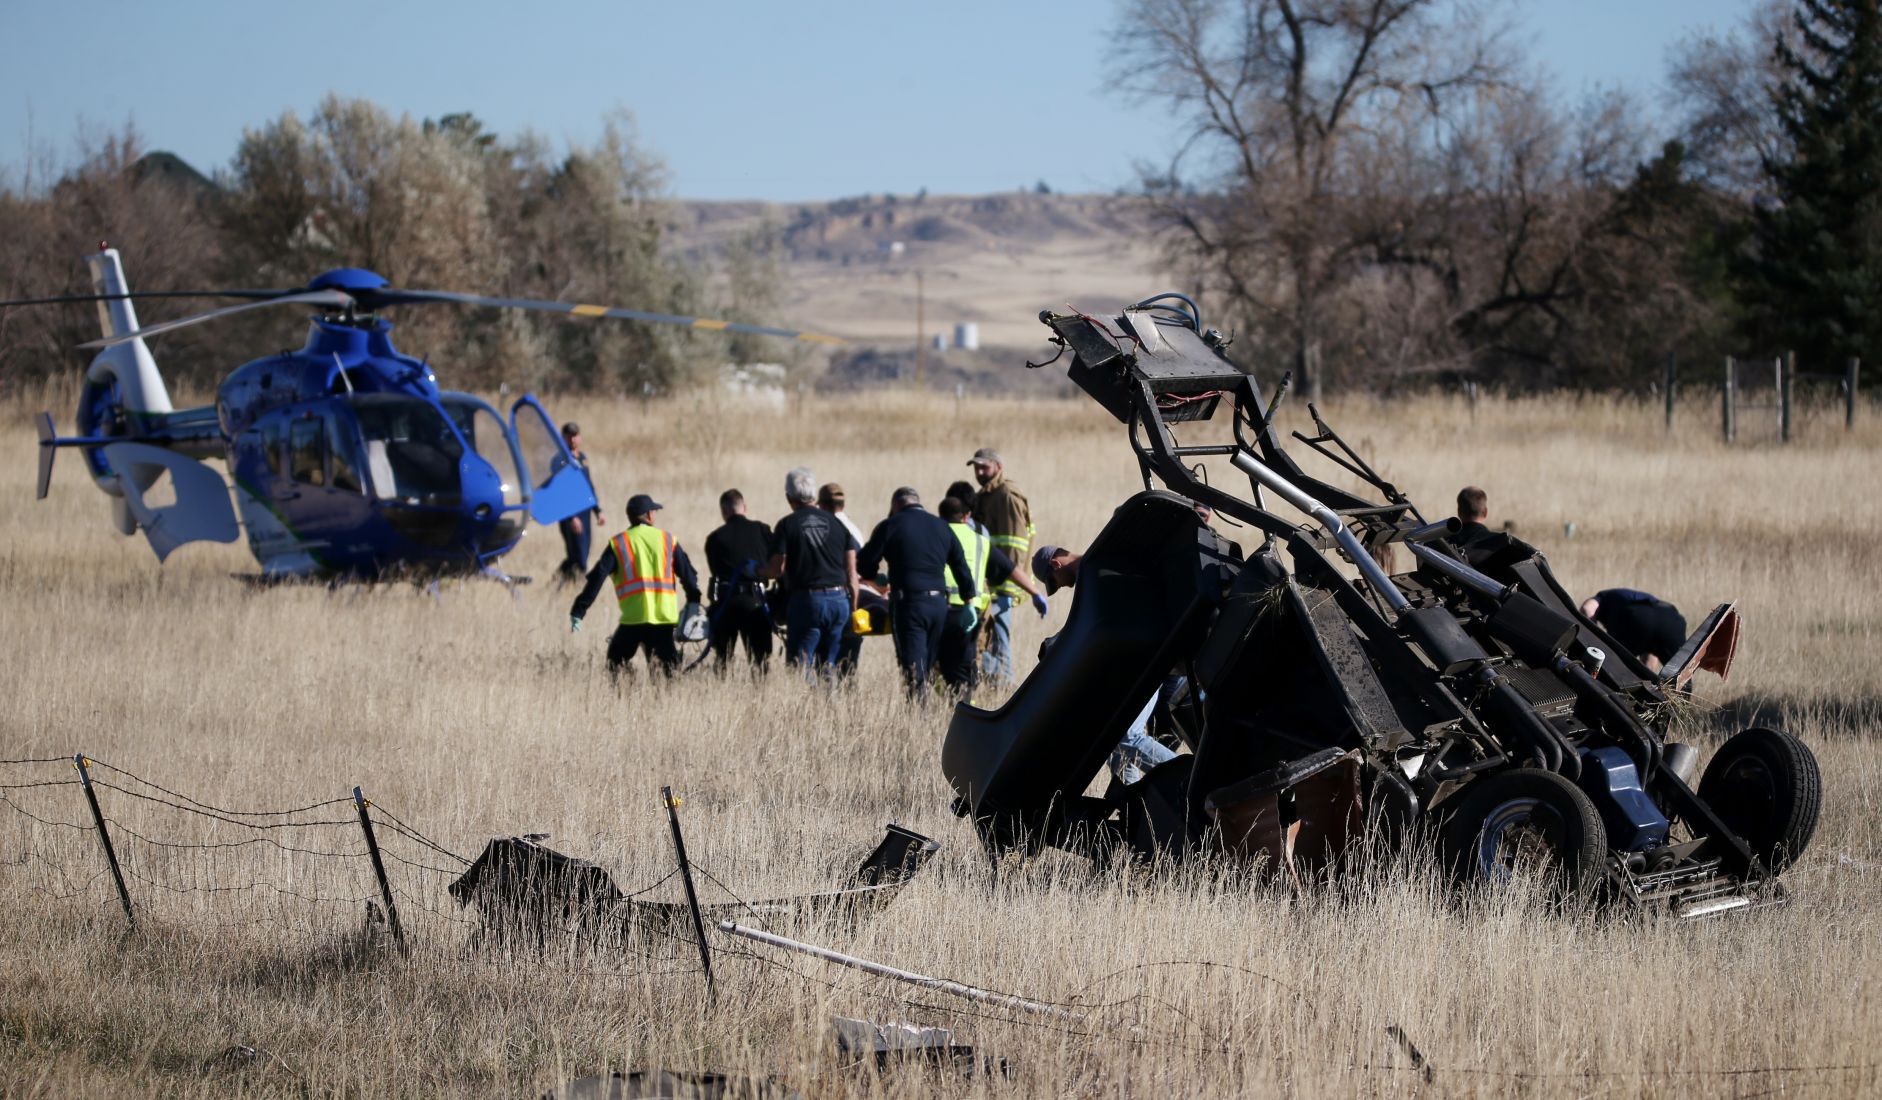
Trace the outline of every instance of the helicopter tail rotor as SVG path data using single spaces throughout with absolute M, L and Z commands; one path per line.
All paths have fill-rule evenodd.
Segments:
M 44 500 L 48 495 L 54 460 L 57 452 L 56 433 L 50 413 L 41 411 L 36 418 L 36 426 L 40 444 L 36 490 L 36 499 Z

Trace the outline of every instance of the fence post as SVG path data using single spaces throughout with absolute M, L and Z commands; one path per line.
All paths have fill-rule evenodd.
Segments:
M 709 1002 L 716 1002 L 716 990 L 711 968 L 710 955 L 703 919 L 698 903 L 677 815 L 678 801 L 672 794 L 670 786 L 662 786 L 661 797 L 667 810 L 676 857 L 696 935 L 696 939 L 707 987 Z
M 1796 353 L 1792 351 L 1776 363 L 1780 442 L 1789 443 L 1792 437 L 1792 416 L 1791 397 L 1796 368 Z
M 1859 385 L 1860 367 L 1860 359 L 1852 356 L 1847 363 L 1846 390 L 1846 431 L 1853 431 Z
M 403 950 L 406 946 L 401 923 L 368 810 L 370 802 L 364 798 L 361 787 L 355 786 L 352 791 L 366 843 L 385 909 L 388 925 L 396 944 Z
M 130 930 L 135 931 L 136 922 L 128 892 L 89 774 L 89 759 L 82 754 L 74 754 L 74 765 L 80 776 L 82 785 L 117 891 Z
M 1668 352 L 1664 378 L 1664 429 L 1670 434 L 1673 426 L 1677 377 L 1677 352 Z
M 1735 441 L 1734 392 L 1735 388 L 1736 368 L 1735 357 L 1727 356 L 1725 360 L 1722 390 L 1722 431 L 1724 442 L 1729 444 Z

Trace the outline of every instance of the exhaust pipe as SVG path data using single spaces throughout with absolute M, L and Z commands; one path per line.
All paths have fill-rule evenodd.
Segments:
M 1231 458 L 1231 463 L 1320 524 L 1332 537 L 1370 585 L 1396 613 L 1409 610 L 1410 603 L 1336 512 L 1287 481 L 1244 449 L 1239 449 Z

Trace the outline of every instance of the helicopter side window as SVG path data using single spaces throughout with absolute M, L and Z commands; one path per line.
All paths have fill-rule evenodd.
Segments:
M 372 473 L 374 493 L 380 497 L 417 498 L 440 504 L 459 495 L 458 465 L 465 447 L 438 407 L 424 400 L 394 395 L 361 395 L 351 402 L 367 447 L 368 466 Z
M 261 445 L 268 469 L 272 475 L 278 478 L 284 476 L 286 468 L 283 458 L 285 435 L 280 420 L 272 420 L 265 423 L 261 430 Z
M 290 476 L 294 481 L 317 486 L 326 485 L 322 423 L 320 419 L 298 419 L 291 423 L 289 431 L 289 462 Z
M 324 419 L 327 431 L 327 449 L 330 471 L 330 483 L 333 488 L 359 494 L 364 491 L 357 467 L 356 457 L 357 449 L 356 443 L 342 418 L 330 415 Z

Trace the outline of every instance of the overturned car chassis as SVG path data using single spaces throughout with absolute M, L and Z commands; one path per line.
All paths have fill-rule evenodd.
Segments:
M 1770 729 L 1747 729 L 1723 744 L 1698 780 L 1695 748 L 1666 739 L 1673 701 L 1697 669 L 1726 672 L 1738 635 L 1732 607 L 1719 607 L 1658 675 L 1581 614 L 1535 548 L 1505 534 L 1462 550 L 1454 521 L 1431 522 L 1312 411 L 1316 435 L 1293 437 L 1383 498 L 1362 498 L 1304 473 L 1275 435 L 1272 404 L 1182 296 L 1162 295 L 1105 322 L 1082 313 L 1042 314 L 1076 384 L 1127 426 L 1146 489 L 1122 504 L 1084 555 L 1068 623 L 1017 692 L 997 710 L 958 705 L 943 748 L 943 770 L 989 851 L 1033 853 L 1048 844 L 1105 859 L 1119 850 L 1174 860 L 1209 850 L 1263 860 L 1295 879 L 1331 868 L 1369 833 L 1394 843 L 1421 825 L 1435 826 L 1439 853 L 1457 880 L 1502 882 L 1531 867 L 1567 896 L 1607 896 L 1694 917 L 1782 901 L 1777 874 L 1800 854 L 1816 826 L 1820 787 L 1815 759 L 1795 737 Z M 1127 726 L 1159 687 L 1186 752 L 1098 799 L 1084 794 Z M 1246 560 L 1196 515 L 1192 500 L 1265 535 Z M 1232 441 L 1180 446 L 1171 425 L 1211 418 L 1229 412 Z M 1245 497 L 1207 483 L 1191 463 L 1224 457 L 1249 480 Z M 1385 545 L 1402 547 L 1415 567 L 1393 576 L 1377 562 Z M 1269 509 L 1278 501 L 1309 518 L 1300 525 Z

